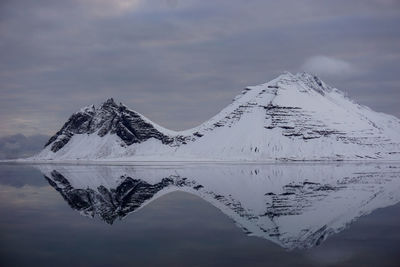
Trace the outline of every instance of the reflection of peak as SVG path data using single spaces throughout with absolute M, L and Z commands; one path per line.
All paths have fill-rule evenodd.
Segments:
M 311 247 L 319 244 L 330 235 L 340 231 L 360 216 L 367 214 L 378 208 L 394 204 L 400 200 L 400 167 L 388 164 L 304 165 L 245 165 L 179 166 L 173 169 L 135 166 L 39 166 L 49 183 L 60 193 L 73 209 L 91 217 L 98 216 L 106 222 L 111 224 L 118 218 L 122 218 L 169 192 L 178 190 L 187 192 L 198 196 L 215 206 L 232 219 L 248 234 L 265 238 L 289 249 Z
M 130 177 L 121 177 L 122 182 L 115 188 L 110 189 L 101 185 L 96 188 L 79 189 L 73 188 L 65 177 L 55 170 L 51 172 L 51 178 L 45 176 L 51 185 L 60 193 L 73 209 L 80 211 L 83 214 L 92 217 L 96 215 L 100 216 L 107 223 L 112 224 L 118 218 L 123 218 L 129 213 L 134 211 L 139 208 L 147 201 L 154 197 L 161 190 L 176 183 L 180 185 L 184 185 L 184 180 L 175 180 L 171 178 L 164 178 L 159 182 L 154 184 L 150 184 L 145 181 L 138 179 L 134 179 Z

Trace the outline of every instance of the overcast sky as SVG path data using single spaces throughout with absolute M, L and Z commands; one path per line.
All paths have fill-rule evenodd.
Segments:
M 21 133 L 26 135 L 41 134 L 52 134 L 58 130 L 71 114 L 83 106 L 100 103 L 111 97 L 166 127 L 177 130 L 192 127 L 206 120 L 223 108 L 246 86 L 262 83 L 274 78 L 283 71 L 299 72 L 304 70 L 318 74 L 325 82 L 346 92 L 353 99 L 376 110 L 400 116 L 400 0 L 355 1 L 347 0 L 323 1 L 294 1 L 238 0 L 214 1 L 168 0 L 62 0 L 1 0 L 0 8 L 0 136 Z

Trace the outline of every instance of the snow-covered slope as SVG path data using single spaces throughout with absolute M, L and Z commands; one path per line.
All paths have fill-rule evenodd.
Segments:
M 331 235 L 344 229 L 359 217 L 370 213 L 374 210 L 400 202 L 400 166 L 396 164 L 375 164 L 371 163 L 355 164 L 291 164 L 271 164 L 257 165 L 223 164 L 168 166 L 161 167 L 137 166 L 109 166 L 37 165 L 51 185 L 59 192 L 72 208 L 87 216 L 100 218 L 110 224 L 145 206 L 159 197 L 174 191 L 184 191 L 198 196 L 215 206 L 228 216 L 248 234 L 264 238 L 289 249 L 313 247 Z
M 50 139 L 43 151 L 31 159 L 40 160 L 224 160 L 243 160 L 258 161 L 281 160 L 319 160 L 400 159 L 400 120 L 396 117 L 373 111 L 350 100 L 340 91 L 327 85 L 317 77 L 306 73 L 293 74 L 285 73 L 271 81 L 257 86 L 247 87 L 232 103 L 211 119 L 195 128 L 178 132 L 168 130 L 152 122 L 140 114 L 110 99 L 99 107 L 89 106 L 72 115 L 59 132 Z

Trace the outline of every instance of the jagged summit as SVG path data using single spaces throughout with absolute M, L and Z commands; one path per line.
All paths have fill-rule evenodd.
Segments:
M 103 104 L 104 105 L 110 105 L 117 106 L 117 105 L 114 100 L 113 98 L 110 98 L 106 100 Z
M 84 108 L 73 114 L 60 130 L 50 139 L 45 148 L 35 159 L 67 159 L 158 160 L 249 160 L 254 161 L 277 160 L 325 160 L 368 159 L 400 159 L 400 120 L 392 116 L 375 112 L 350 100 L 339 90 L 328 85 L 316 76 L 305 72 L 296 74 L 285 72 L 269 82 L 259 85 L 246 87 L 241 94 L 234 98 L 233 102 L 212 118 L 198 126 L 188 130 L 176 132 L 163 128 L 139 113 L 126 107 L 123 103 L 117 104 L 111 97 L 97 108 L 92 105 Z
M 98 108 L 93 105 L 84 108 L 73 114 L 60 130 L 51 138 L 45 146 L 50 146 L 52 152 L 56 152 L 66 145 L 74 135 L 85 134 L 95 134 L 102 138 L 109 134 L 118 136 L 124 142 L 120 144 L 130 145 L 134 143 L 139 143 L 151 138 L 156 138 L 165 144 L 170 144 L 174 140 L 156 129 L 154 125 L 141 115 L 134 111 L 130 110 L 122 104 L 118 105 L 114 101 L 112 97 L 106 101 Z
M 250 89 L 258 88 L 261 86 L 265 86 L 271 88 L 283 89 L 286 85 L 301 85 L 302 88 L 306 93 L 307 89 L 311 89 L 323 95 L 327 92 L 331 92 L 333 88 L 325 83 L 317 76 L 306 72 L 302 72 L 295 74 L 285 71 L 275 79 L 264 84 L 256 86 L 252 86 L 246 87 Z M 298 87 L 295 86 L 290 87 L 290 89 L 294 89 Z M 339 92 L 341 91 L 335 89 Z

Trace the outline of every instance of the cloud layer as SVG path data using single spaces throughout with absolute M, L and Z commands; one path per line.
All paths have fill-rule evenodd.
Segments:
M 310 72 L 316 74 L 331 76 L 347 76 L 352 75 L 357 73 L 357 68 L 350 63 L 343 60 L 337 59 L 331 57 L 323 56 L 315 56 L 308 58 L 302 66 L 305 71 Z
M 165 127 L 179 129 L 193 127 L 215 114 L 246 86 L 261 83 L 273 78 L 285 70 L 296 72 L 305 67 L 320 74 L 326 82 L 346 91 L 359 102 L 375 109 L 400 116 L 398 101 L 400 97 L 400 46 L 400 9 L 397 1 L 339 1 L 332 2 L 312 0 L 252 1 L 234 0 L 230 1 L 128 0 L 109 1 L 79 0 L 65 1 L 43 0 L 2 1 L 0 5 L 0 136 L 18 133 L 29 134 L 51 134 L 58 130 L 69 115 L 83 106 L 100 103 L 109 97 L 113 97 Z M 350 75 L 339 75 L 344 69 L 346 74 L 355 69 L 362 67 L 362 72 L 354 72 Z
M 32 156 L 42 150 L 44 146 L 43 145 L 49 138 L 49 136 L 40 135 L 26 136 L 20 134 L 8 136 L 0 137 L 0 160 L 5 159 L 9 159 L 24 158 Z

